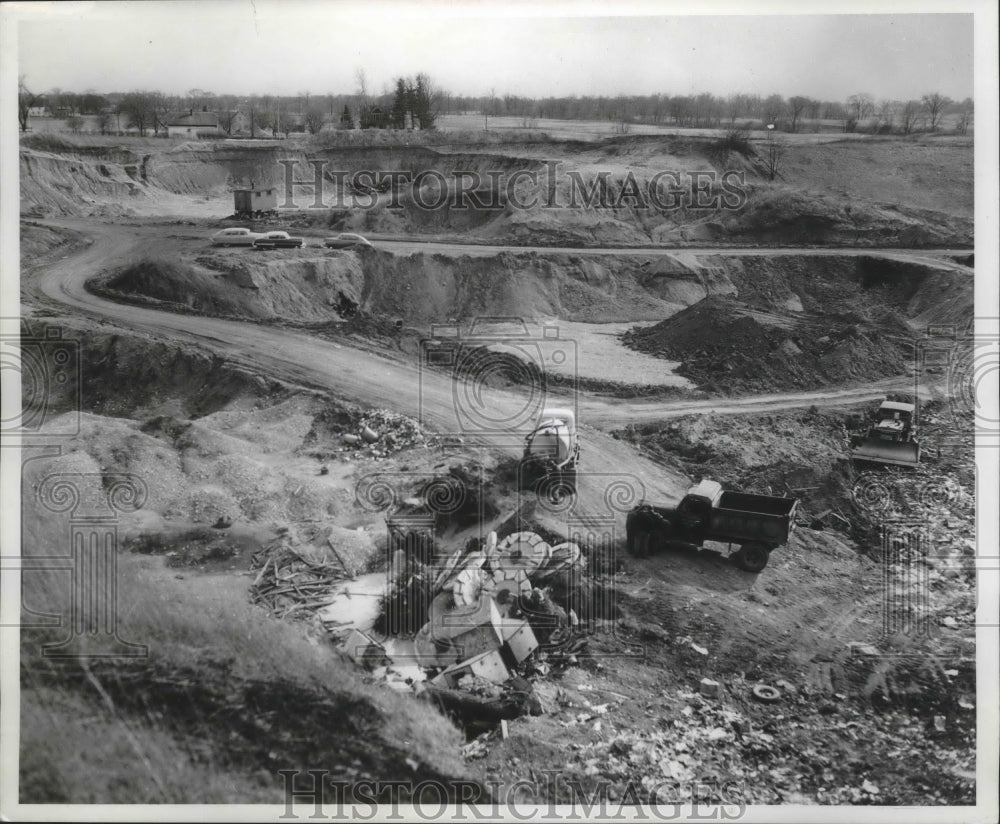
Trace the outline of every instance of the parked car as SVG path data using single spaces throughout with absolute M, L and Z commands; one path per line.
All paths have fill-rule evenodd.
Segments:
M 247 228 L 237 227 L 233 227 L 223 229 L 213 235 L 212 240 L 213 245 L 220 246 L 251 246 L 256 239 L 263 237 L 262 233 L 254 232 Z
M 293 237 L 284 231 L 271 231 L 254 240 L 252 245 L 255 250 L 269 250 L 277 248 L 302 248 L 305 244 L 304 238 L 300 237 Z
M 335 236 L 324 239 L 324 246 L 329 248 L 344 249 L 373 248 L 373 244 L 361 235 L 352 233 L 342 233 Z

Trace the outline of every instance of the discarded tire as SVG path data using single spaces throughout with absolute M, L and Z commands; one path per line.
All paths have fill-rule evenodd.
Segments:
M 779 701 L 781 697 L 781 693 L 777 688 L 766 685 L 758 684 L 753 687 L 752 693 L 755 699 L 763 703 L 775 703 Z

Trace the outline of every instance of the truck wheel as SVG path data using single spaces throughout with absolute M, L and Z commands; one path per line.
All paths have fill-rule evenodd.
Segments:
M 754 573 L 758 573 L 765 568 L 769 559 L 769 551 L 767 547 L 761 544 L 747 544 L 742 546 L 737 555 L 737 560 L 742 569 Z
M 650 537 L 649 533 L 644 532 L 637 534 L 631 544 L 631 552 L 636 557 L 645 557 L 649 556 Z

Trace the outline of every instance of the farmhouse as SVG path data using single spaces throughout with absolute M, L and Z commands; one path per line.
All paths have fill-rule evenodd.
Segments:
M 170 137 L 178 136 L 187 137 L 218 136 L 220 132 L 218 115 L 215 113 L 202 111 L 172 116 L 167 125 L 168 133 Z

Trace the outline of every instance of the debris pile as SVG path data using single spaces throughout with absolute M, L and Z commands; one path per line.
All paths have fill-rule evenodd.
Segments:
M 372 634 L 353 628 L 344 639 L 345 654 L 395 688 L 418 693 L 457 719 L 471 733 L 492 729 L 497 723 L 528 714 L 541 714 L 542 706 L 524 675 L 547 672 L 552 665 L 567 661 L 587 644 L 576 612 L 552 599 L 554 589 L 568 597 L 584 586 L 585 557 L 577 545 L 569 542 L 551 546 L 535 533 L 516 532 L 499 541 L 494 532 L 479 546 L 477 541 L 448 554 L 419 532 L 397 533 L 389 571 L 391 580 Z
M 684 802 L 686 788 L 710 775 L 715 779 L 706 785 L 718 803 L 900 804 L 910 791 L 910 783 L 929 793 L 936 780 L 945 785 L 932 790 L 936 799 L 949 798 L 950 783 L 960 798 L 974 798 L 974 756 L 963 748 L 962 738 L 975 728 L 974 706 L 968 700 L 958 703 L 946 726 L 943 715 L 929 716 L 926 724 L 899 710 L 880 712 L 839 695 L 818 705 L 807 690 L 783 681 L 767 690 L 775 700 L 751 701 L 762 686 L 737 678 L 709 689 L 713 697 L 705 697 L 704 681 L 697 689 L 664 690 L 661 702 L 647 701 L 648 724 L 625 730 L 590 713 L 579 715 L 599 734 L 590 742 L 569 745 L 562 778 L 601 788 L 611 798 L 632 796 L 643 800 L 655 791 L 660 802 Z M 893 775 L 873 781 L 878 764 L 871 751 L 891 752 L 899 758 L 936 766 L 931 780 L 926 771 L 910 777 Z M 467 744 L 467 758 L 483 757 L 488 749 L 488 736 Z M 574 707 L 581 699 L 560 690 L 559 706 Z M 974 677 L 969 673 L 964 686 L 973 690 Z
M 344 451 L 366 455 L 379 460 L 404 449 L 422 446 L 432 446 L 436 439 L 426 434 L 415 419 L 383 409 L 377 409 L 366 412 L 359 421 L 354 431 L 342 434 L 341 439 L 344 446 Z
M 320 608 L 331 603 L 336 596 L 332 591 L 336 583 L 353 578 L 368 562 L 374 544 L 368 536 L 360 532 L 330 526 L 309 530 L 307 534 L 300 535 L 290 528 L 284 527 L 280 536 L 262 547 L 252 557 L 251 570 L 258 570 L 250 589 L 251 602 L 265 606 L 278 618 L 308 619 Z

